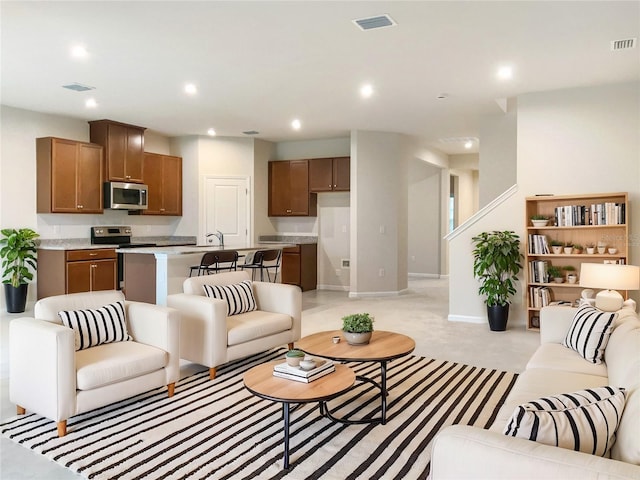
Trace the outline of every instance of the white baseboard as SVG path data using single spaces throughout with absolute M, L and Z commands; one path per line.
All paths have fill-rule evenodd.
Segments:
M 481 324 L 487 323 L 487 319 L 484 317 L 473 316 L 461 315 L 453 315 L 449 314 L 448 317 L 448 321 L 457 322 L 461 322 Z
M 398 296 L 409 291 L 408 289 L 404 289 L 399 291 L 375 292 L 349 292 L 349 298 L 364 298 L 381 297 L 385 297 Z
M 350 287 L 349 286 L 339 285 L 328 285 L 318 284 L 316 288 L 317 290 L 338 291 L 344 291 L 348 292 Z
M 443 277 L 439 274 L 425 273 L 408 273 L 408 277 L 411 278 L 429 278 L 438 279 Z

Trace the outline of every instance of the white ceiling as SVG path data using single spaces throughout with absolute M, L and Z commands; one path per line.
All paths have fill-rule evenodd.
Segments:
M 221 2 L 213 1 L 109 2 L 80 1 L 0 2 L 1 28 L 1 102 L 6 105 L 90 120 L 107 118 L 146 127 L 167 136 L 204 135 L 211 126 L 222 136 L 242 136 L 245 130 L 259 130 L 258 138 L 275 141 L 346 136 L 351 129 L 396 132 L 419 136 L 425 143 L 448 153 L 465 153 L 460 144 L 440 142 L 443 137 L 479 137 L 482 116 L 502 113 L 494 99 L 510 98 L 528 92 L 640 80 L 640 49 L 611 52 L 610 41 L 640 36 L 640 2 L 634 1 L 517 1 L 505 2 L 357 1 Z M 396 21 L 398 26 L 363 32 L 351 20 L 386 13 Z M 86 60 L 72 59 L 68 51 L 76 42 L 85 45 L 90 54 Z M 512 81 L 497 81 L 496 69 L 505 63 L 514 66 Z M 374 84 L 375 96 L 364 101 L 357 92 L 365 81 Z M 60 87 L 73 82 L 96 87 L 94 91 L 78 93 Z M 200 91 L 192 98 L 182 92 L 185 82 L 194 82 Z M 96 98 L 99 107 L 88 110 L 83 103 L 89 96 Z M 302 129 L 294 132 L 289 125 L 294 117 L 302 120 Z M 436 99 L 443 92 L 448 98 Z

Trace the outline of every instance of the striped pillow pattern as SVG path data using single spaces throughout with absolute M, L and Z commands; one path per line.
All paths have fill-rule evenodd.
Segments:
M 127 331 L 125 315 L 124 302 L 118 302 L 96 309 L 61 311 L 58 314 L 64 325 L 74 330 L 75 334 L 75 347 L 76 351 L 85 349 L 96 346 L 101 344 L 132 340 Z
M 606 386 L 583 390 L 577 392 L 546 397 L 518 406 L 506 426 L 504 434 L 509 436 L 527 439 L 548 445 L 579 451 L 593 455 L 606 456 L 615 441 L 615 434 L 623 412 L 625 401 L 625 389 Z
M 227 305 L 227 315 L 230 316 L 244 313 L 256 310 L 257 307 L 252 288 L 252 283 L 249 279 L 240 283 L 229 285 L 203 285 L 205 293 L 207 297 L 214 298 L 226 301 Z
M 614 312 L 605 312 L 589 305 L 583 305 L 578 310 L 575 315 L 572 323 L 563 342 L 564 346 L 574 350 L 591 363 L 598 364 L 602 363 L 606 346 L 613 328 L 614 323 L 617 318 L 618 314 Z

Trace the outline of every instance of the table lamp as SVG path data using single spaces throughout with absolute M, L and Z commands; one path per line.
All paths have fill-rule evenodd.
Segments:
M 616 311 L 622 308 L 624 300 L 622 296 L 617 290 L 640 290 L 640 267 L 631 265 L 610 264 L 598 263 L 582 263 L 580 277 L 580 285 L 589 288 L 596 288 L 603 289 L 596 296 L 595 307 L 604 311 Z

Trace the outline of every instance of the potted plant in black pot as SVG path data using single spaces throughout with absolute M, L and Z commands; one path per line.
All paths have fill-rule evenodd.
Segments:
M 523 256 L 520 250 L 520 239 L 513 231 L 493 231 L 491 232 L 484 232 L 472 238 L 475 246 L 473 252 L 474 260 L 473 267 L 474 275 L 481 283 L 479 291 L 485 298 L 490 329 L 494 331 L 502 331 L 506 330 L 511 297 L 516 293 L 515 283 L 522 267 L 521 263 Z
M 31 229 L 25 228 L 21 229 L 2 229 L 0 241 L 0 258 L 2 259 L 3 279 L 7 312 L 12 313 L 19 313 L 25 311 L 28 286 L 28 282 L 34 278 L 31 269 L 36 270 L 36 253 L 37 247 L 35 240 L 39 235 Z

